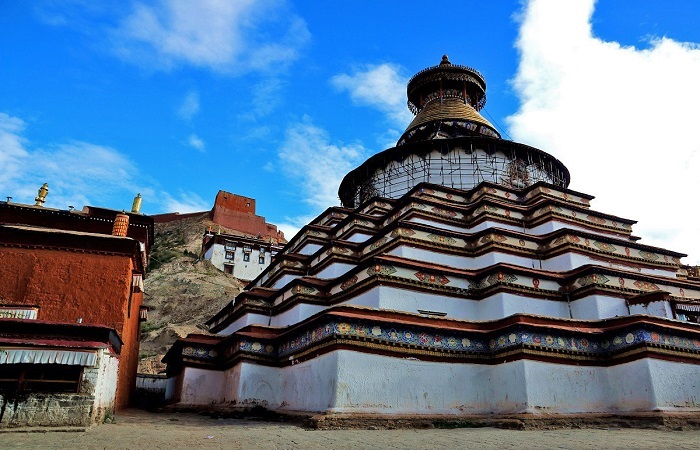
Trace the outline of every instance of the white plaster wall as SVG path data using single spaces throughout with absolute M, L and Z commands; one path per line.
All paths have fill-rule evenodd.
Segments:
M 557 230 L 564 229 L 578 230 L 601 236 L 608 236 L 626 240 L 628 238 L 622 234 L 617 232 L 584 227 L 568 223 L 561 222 L 554 218 L 554 219 L 538 225 L 529 229 L 526 233 L 534 235 L 543 235 Z
M 571 302 L 571 313 L 573 319 L 592 320 L 604 319 L 619 316 L 629 316 L 630 312 L 624 299 L 610 296 L 598 295 L 590 295 Z
M 217 244 L 213 244 L 205 254 L 204 258 L 208 260 L 220 271 L 224 271 L 223 264 L 225 260 L 224 246 Z
M 413 217 L 408 220 L 408 222 L 413 223 L 423 224 L 438 228 L 444 230 L 454 231 L 459 232 L 463 232 L 468 231 L 468 228 L 461 226 L 449 225 L 444 223 L 422 218 Z
M 298 253 L 306 255 L 311 255 L 321 248 L 321 245 L 313 243 L 305 243 L 300 249 L 295 252 Z
M 655 302 L 651 302 L 648 304 L 642 304 L 630 305 L 630 314 L 641 314 L 667 318 L 672 319 L 674 318 L 672 308 L 669 302 L 665 301 L 657 301 Z
M 327 266 L 321 271 L 314 275 L 318 278 L 324 279 L 337 278 L 349 271 L 357 266 L 351 264 L 334 262 Z
M 165 401 L 172 401 L 176 397 L 177 393 L 177 381 L 178 377 L 176 376 L 167 378 L 165 389 L 165 395 L 164 397 Z
M 601 412 L 611 411 L 608 384 L 607 369 L 602 367 L 572 366 L 534 361 L 524 360 L 518 362 L 523 368 L 527 385 L 527 406 L 525 412 L 536 414 L 561 413 Z
M 301 363 L 281 368 L 241 363 L 225 372 L 214 372 L 188 368 L 183 386 L 183 404 L 203 404 L 227 402 L 262 405 L 269 408 L 302 411 L 402 414 L 497 414 L 530 413 L 534 414 L 650 411 L 655 410 L 700 411 L 700 365 L 646 359 L 609 367 L 576 366 L 525 360 L 492 365 L 467 364 L 421 361 L 414 358 L 398 358 L 345 350 L 338 350 Z M 195 390 L 193 383 L 201 384 Z
M 467 257 L 459 255 L 447 254 L 434 250 L 429 250 L 402 245 L 391 250 L 388 254 L 391 255 L 422 262 L 429 261 L 436 264 L 469 270 L 481 269 L 495 264 L 500 262 L 531 268 L 533 265 L 533 259 L 499 252 L 493 252 L 475 257 Z
M 271 256 L 269 251 L 263 252 L 264 260 L 262 264 L 259 261 L 260 254 L 259 249 L 251 251 L 249 254 L 249 261 L 244 261 L 243 251 L 242 248 L 237 248 L 235 252 L 233 261 L 228 261 L 234 263 L 233 275 L 237 278 L 247 280 L 251 280 L 257 277 L 270 263 Z
M 350 242 L 359 243 L 367 241 L 372 235 L 364 233 L 355 232 L 345 239 L 343 240 L 346 240 Z
M 81 393 L 94 396 L 93 407 L 91 413 L 90 422 L 95 423 L 100 423 L 104 418 L 107 412 L 112 413 L 114 412 L 119 364 L 119 359 L 117 355 L 111 354 L 107 349 L 99 349 L 96 364 L 92 367 L 84 367 L 81 386 Z
M 275 289 L 280 289 L 290 282 L 299 277 L 296 275 L 290 274 L 286 274 L 281 277 L 273 284 L 272 288 Z
M 272 317 L 271 326 L 290 326 L 302 321 L 327 308 L 325 306 L 301 303 L 277 315 Z
M 216 334 L 222 336 L 227 336 L 244 327 L 248 325 L 253 324 L 268 325 L 270 320 L 269 316 L 263 315 L 261 314 L 249 313 L 244 315 L 229 325 L 221 331 Z
M 186 367 L 183 371 L 183 378 L 180 403 L 186 405 L 205 405 L 221 403 L 221 396 L 224 391 L 224 372 L 208 370 L 190 367 Z
M 513 413 L 522 412 L 526 406 L 526 392 L 521 364 L 517 362 L 491 366 L 483 365 L 449 364 L 380 356 L 344 350 L 338 352 L 338 388 L 333 407 L 329 410 L 336 412 L 364 412 L 398 414 L 436 414 Z M 358 370 L 358 368 L 371 368 L 371 370 Z
M 482 299 L 476 300 L 402 289 L 386 286 L 377 286 L 343 303 L 383 309 L 418 313 L 418 309 L 429 311 L 446 313 L 447 318 L 467 320 L 496 320 L 517 313 L 525 313 L 555 317 L 570 318 L 567 302 L 530 298 L 509 293 L 498 293 Z
M 650 359 L 645 361 L 648 366 L 656 402 L 655 409 L 668 411 L 683 410 L 700 410 L 700 365 L 672 362 L 654 359 Z
M 320 411 L 328 410 L 333 404 L 335 399 L 337 375 L 337 355 L 335 351 L 320 356 L 312 360 L 281 368 L 276 368 L 252 364 L 244 362 L 228 370 L 225 375 L 224 392 L 219 401 L 238 404 L 259 405 L 274 409 L 278 408 L 287 410 Z
M 526 233 L 527 231 L 524 227 L 508 224 L 486 220 L 486 221 L 481 222 L 472 227 L 468 227 L 468 231 L 472 233 L 476 233 L 488 229 L 504 229 L 513 231 L 517 232 Z

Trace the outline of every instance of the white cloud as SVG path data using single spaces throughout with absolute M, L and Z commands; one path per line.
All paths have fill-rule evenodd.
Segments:
M 307 119 L 302 122 L 292 125 L 286 131 L 285 139 L 279 152 L 280 163 L 279 167 L 300 186 L 301 194 L 305 202 L 312 206 L 311 214 L 318 214 L 327 207 L 339 204 L 337 192 L 341 180 L 347 173 L 361 163 L 368 155 L 368 151 L 362 146 L 358 144 L 345 145 L 341 143 L 332 143 L 326 131 L 314 125 Z
M 203 199 L 195 193 L 187 191 L 179 191 L 179 198 L 176 198 L 167 193 L 162 193 L 164 202 L 164 210 L 167 212 L 178 212 L 182 214 L 193 212 L 207 211 L 212 208 L 212 204 Z
M 352 74 L 340 74 L 333 76 L 330 83 L 340 91 L 347 91 L 354 103 L 372 107 L 384 113 L 390 121 L 401 127 L 405 127 L 409 124 L 413 117 L 406 105 L 406 86 L 409 79 L 402 75 L 402 67 L 386 63 L 379 65 L 369 65 L 366 69 L 354 70 Z
M 219 72 L 243 72 L 272 69 L 286 65 L 297 58 L 300 50 L 309 40 L 310 34 L 303 20 L 291 12 L 285 0 L 202 0 L 194 2 L 185 0 L 162 0 L 152 4 L 136 3 L 133 13 L 125 19 L 116 35 L 116 49 L 123 58 L 155 68 L 166 69 L 182 63 L 212 69 Z
M 204 141 L 195 134 L 193 133 L 188 137 L 188 141 L 187 142 L 189 146 L 201 152 L 205 152 L 205 145 Z
M 189 91 L 186 95 L 182 103 L 178 109 L 178 114 L 183 120 L 189 121 L 196 115 L 200 112 L 200 99 L 198 91 Z
M 517 46 L 522 56 L 513 84 L 522 102 L 519 111 L 507 119 L 510 134 L 515 140 L 539 147 L 560 159 L 570 169 L 572 177 L 570 188 L 598 196 L 592 205 L 594 209 L 639 221 L 634 230 L 644 243 L 688 253 L 687 263 L 700 264 L 699 209 L 693 206 L 693 199 L 700 186 L 697 180 L 700 172 L 700 141 L 694 136 L 700 93 L 696 83 L 700 72 L 700 48 L 697 43 L 681 43 L 665 37 L 650 40 L 647 48 L 641 49 L 601 40 L 593 35 L 591 28 L 594 1 L 564 2 L 553 0 L 532 0 L 525 6 Z
M 179 210 L 183 212 L 194 210 L 207 210 L 211 207 L 193 193 L 180 193 L 180 198 L 176 199 L 161 190 L 143 174 L 130 158 L 116 149 L 87 142 L 71 140 L 67 142 L 48 145 L 42 148 L 35 148 L 24 135 L 26 126 L 24 120 L 0 112 L 0 199 L 10 195 L 15 203 L 33 204 L 39 188 L 46 181 L 49 185 L 49 193 L 45 206 L 50 208 L 67 209 L 69 205 L 79 209 L 86 205 L 99 206 L 116 209 L 130 209 L 132 198 L 140 192 L 144 199 L 144 213 Z

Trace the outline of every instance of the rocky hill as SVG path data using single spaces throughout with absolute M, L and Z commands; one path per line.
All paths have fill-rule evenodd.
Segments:
M 198 258 L 201 247 L 203 231 L 209 226 L 218 231 L 220 227 L 209 220 L 209 215 L 205 212 L 200 216 L 189 217 L 176 221 L 155 225 L 155 241 L 150 255 L 149 272 L 145 280 L 144 304 L 150 308 L 148 321 L 143 324 L 139 368 L 139 373 L 158 373 L 166 368 L 160 361 L 168 349 L 178 337 L 183 337 L 190 333 L 207 333 L 204 323 L 240 292 L 244 284 L 232 276 L 222 273 L 208 262 Z M 222 232 L 230 234 L 240 234 L 232 230 L 221 228 Z

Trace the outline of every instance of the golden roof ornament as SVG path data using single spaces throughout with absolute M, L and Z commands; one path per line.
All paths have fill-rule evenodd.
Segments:
M 142 202 L 142 198 L 140 193 L 138 193 L 136 197 L 134 199 L 132 205 L 131 213 L 140 214 L 140 210 Z
M 46 200 L 46 196 L 47 196 L 49 192 L 48 183 L 44 183 L 40 188 L 38 191 L 38 195 L 35 199 L 35 203 L 36 202 L 34 206 L 43 206 Z

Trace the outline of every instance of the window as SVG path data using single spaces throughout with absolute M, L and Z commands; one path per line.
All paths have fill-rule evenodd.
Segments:
M 225 240 L 224 244 L 225 250 L 235 251 L 236 250 L 236 246 L 235 242 L 229 240 Z
M 676 318 L 679 320 L 695 323 L 700 323 L 700 309 L 697 305 L 681 304 L 675 304 L 675 310 Z
M 0 375 L 0 392 L 17 392 L 21 391 L 30 392 L 78 392 L 83 368 L 83 366 L 52 364 L 4 364 Z
M 259 256 L 259 264 L 265 264 L 265 258 L 264 254 Z
M 234 265 L 228 264 L 224 264 L 224 273 L 229 274 L 233 274 Z
M 225 254 L 225 259 L 229 260 L 233 260 L 234 258 L 235 253 L 232 251 L 226 251 Z
M 689 322 L 694 323 L 699 323 L 700 325 L 700 313 L 696 312 L 681 311 L 677 311 L 677 316 L 678 320 L 680 320 Z
M 243 253 L 243 261 L 247 262 L 250 261 L 250 253 Z

